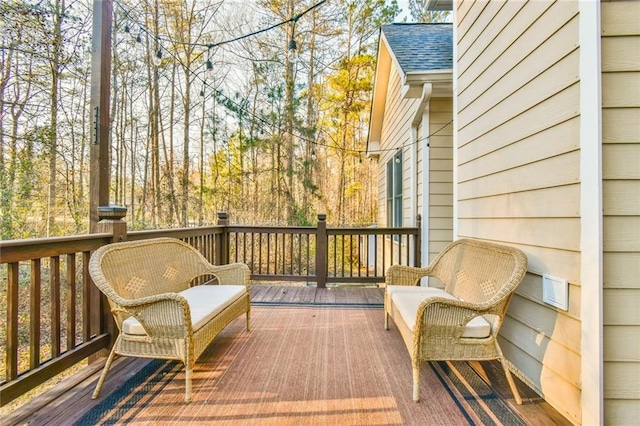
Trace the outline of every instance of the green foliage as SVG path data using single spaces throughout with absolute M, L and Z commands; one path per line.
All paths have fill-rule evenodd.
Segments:
M 319 212 L 328 213 L 331 224 L 353 224 L 375 220 L 375 200 L 362 195 L 375 193 L 376 178 L 361 166 L 362 153 L 366 148 L 367 123 L 379 26 L 392 21 L 399 11 L 396 1 L 372 0 L 340 0 L 324 4 L 298 19 L 294 34 L 289 24 L 208 51 L 204 46 L 237 37 L 252 27 L 284 20 L 314 5 L 315 1 L 258 1 L 255 9 L 238 10 L 216 1 L 160 2 L 124 0 L 114 7 L 111 100 L 111 203 L 129 207 L 127 218 L 129 230 L 216 222 L 216 211 L 226 210 L 234 221 L 245 223 L 311 224 Z M 86 232 L 88 226 L 90 169 L 89 160 L 93 128 L 90 99 L 91 1 L 81 0 L 72 8 L 50 1 L 35 3 L 12 1 L 0 3 L 0 36 L 2 40 L 0 86 L 2 147 L 0 169 L 0 235 L 7 239 Z M 301 57 L 296 65 L 288 61 L 285 47 L 291 35 L 296 39 Z M 160 67 L 151 63 L 158 48 L 163 54 Z M 56 99 L 50 84 L 55 74 L 59 88 Z M 203 73 L 206 58 L 213 62 L 213 70 Z
M 426 0 L 409 0 L 409 11 L 414 21 L 424 23 L 434 23 L 451 22 L 452 14 L 450 11 L 431 11 L 427 9 L 427 4 L 430 3 Z

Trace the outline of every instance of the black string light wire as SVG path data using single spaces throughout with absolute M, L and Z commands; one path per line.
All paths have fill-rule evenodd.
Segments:
M 303 11 L 288 19 L 258 30 L 233 38 L 214 43 L 198 43 L 178 41 L 165 36 L 155 36 L 143 25 L 136 21 L 129 10 L 124 7 L 119 1 L 113 1 L 123 12 L 126 19 L 138 25 L 138 32 L 135 39 L 137 43 L 142 42 L 142 32 L 157 41 L 196 47 L 202 47 L 206 49 L 207 53 L 205 64 L 205 68 L 208 72 L 213 69 L 212 50 L 217 47 L 235 42 L 264 33 L 289 23 L 293 23 L 288 46 L 290 55 L 295 55 L 297 48 L 294 36 L 295 25 L 300 18 L 309 12 L 325 3 L 328 0 L 321 0 Z M 204 88 L 213 89 L 216 97 L 223 98 L 227 104 L 232 104 L 235 108 L 265 125 L 271 124 L 268 120 L 254 113 L 224 94 L 223 92 L 212 87 L 196 71 L 189 69 L 190 74 L 204 85 L 200 92 L 200 96 L 204 98 Z M 429 139 L 439 133 L 453 122 L 453 119 L 429 135 L 398 147 L 379 149 L 370 153 L 377 154 L 387 152 L 396 152 Z M 359 150 L 334 146 L 307 139 L 304 135 L 293 134 L 298 138 L 319 147 L 337 150 L 358 155 L 367 154 L 367 150 Z M 155 66 L 159 66 L 164 51 L 160 46 L 152 59 Z M 181 62 L 180 58 L 167 49 L 164 50 L 176 61 Z M 130 33 L 132 28 L 126 23 L 123 31 Z

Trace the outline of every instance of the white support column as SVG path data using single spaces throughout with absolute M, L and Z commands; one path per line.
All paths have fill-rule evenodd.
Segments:
M 458 184 L 457 186 L 458 178 L 457 168 L 458 160 L 458 134 L 457 130 L 458 122 L 458 102 L 457 93 L 458 81 L 457 77 L 458 67 L 458 45 L 457 40 L 458 28 L 457 5 L 458 1 L 453 1 L 453 8 L 453 79 L 452 87 L 453 95 L 453 121 L 452 125 L 453 129 L 453 212 L 453 240 L 458 240 Z
M 581 408 L 582 424 L 604 424 L 604 385 L 603 336 L 603 258 L 602 149 L 601 42 L 600 1 L 579 1 L 580 31 L 579 35 L 580 49 L 580 113 L 581 227 L 581 310 L 582 332 L 581 338 L 582 380 Z
M 424 83 L 422 87 L 422 92 L 419 103 L 414 114 L 412 122 L 412 133 L 414 139 L 414 143 L 416 156 L 415 161 L 416 166 L 415 181 L 416 215 L 418 214 L 417 197 L 417 145 L 422 144 L 422 204 L 419 213 L 422 217 L 422 231 L 421 238 L 422 244 L 420 261 L 423 266 L 428 264 L 429 241 L 430 233 L 429 206 L 430 202 L 429 155 L 429 104 L 433 90 L 433 85 L 430 83 Z M 421 133 L 418 132 L 418 128 L 421 128 Z

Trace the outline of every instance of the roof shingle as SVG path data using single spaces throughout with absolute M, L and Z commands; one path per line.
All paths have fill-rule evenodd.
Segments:
M 396 23 L 382 26 L 382 31 L 392 51 L 404 73 L 426 71 L 453 69 L 453 25 L 449 23 L 432 23 L 428 24 L 414 23 Z

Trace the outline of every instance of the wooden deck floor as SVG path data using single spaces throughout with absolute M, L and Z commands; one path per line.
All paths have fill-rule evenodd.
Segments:
M 12 413 L 0 420 L 1 425 L 27 424 L 34 425 L 52 425 L 73 424 L 73 420 L 78 418 L 98 403 L 90 398 L 103 364 L 102 362 L 96 362 L 39 397 L 17 409 Z M 318 289 L 314 287 L 299 287 L 255 285 L 251 289 L 252 303 L 258 306 L 327 306 L 331 305 L 361 307 L 381 308 L 383 303 L 383 289 L 372 287 L 336 287 L 324 289 Z M 569 425 L 571 424 L 530 389 L 516 379 L 525 404 L 513 407 L 528 425 Z M 103 389 L 103 395 L 108 394 L 147 365 L 149 360 L 129 358 L 117 358 Z M 501 398 L 508 399 L 512 397 L 499 363 L 493 362 L 483 363 L 485 371 L 495 391 Z
M 321 288 L 302 286 L 274 286 L 257 284 L 251 287 L 251 297 L 252 303 L 259 305 L 266 304 L 281 305 L 345 305 L 383 307 L 383 301 L 384 289 L 375 287 L 366 287 L 350 286 Z

